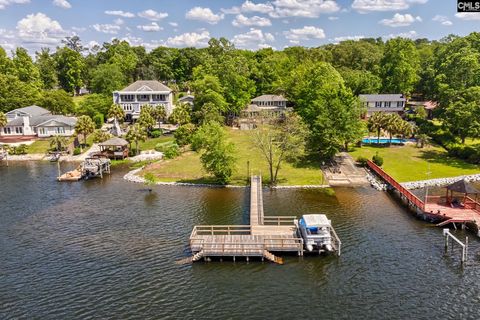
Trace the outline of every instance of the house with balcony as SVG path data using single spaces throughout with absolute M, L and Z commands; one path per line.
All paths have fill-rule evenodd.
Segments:
M 55 135 L 68 136 L 72 136 L 75 132 L 74 128 L 77 121 L 76 117 L 68 117 L 61 115 L 54 115 L 49 111 L 38 106 L 30 106 L 27 107 L 16 109 L 6 113 L 7 123 L 4 127 L 0 129 L 0 140 L 12 142 L 16 141 L 36 139 L 37 137 L 42 138 L 47 138 Z
M 367 109 L 366 118 L 370 117 L 374 112 L 397 113 L 401 116 L 404 112 L 404 109 L 406 105 L 406 98 L 401 94 L 360 94 L 359 97 L 361 101 Z
M 291 108 L 287 107 L 288 100 L 280 95 L 276 95 L 266 94 L 253 98 L 248 106 L 240 112 L 239 126 L 241 130 L 249 130 L 255 128 L 258 124 L 269 123 L 282 116 L 287 112 L 291 111 Z
M 173 111 L 174 106 L 173 103 L 173 91 L 169 88 L 160 82 L 155 80 L 138 80 L 121 90 L 113 92 L 113 102 L 121 106 L 125 112 L 127 121 L 134 121 L 139 118 L 142 106 L 147 105 L 153 106 L 164 105 L 168 117 Z

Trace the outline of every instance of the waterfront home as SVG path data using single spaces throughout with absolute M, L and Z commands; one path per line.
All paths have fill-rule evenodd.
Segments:
M 6 113 L 7 123 L 0 132 L 0 138 L 3 140 L 19 139 L 24 140 L 33 139 L 37 137 L 48 137 L 56 135 L 66 136 L 70 136 L 74 134 L 74 128 L 77 121 L 76 117 L 68 117 L 61 115 L 54 115 L 47 110 L 38 106 L 31 106 L 27 107 L 16 109 Z
M 291 108 L 287 108 L 288 100 L 280 95 L 272 95 L 268 94 L 266 95 L 262 95 L 252 99 L 250 104 L 240 113 L 239 126 L 241 130 L 247 130 L 255 128 L 257 124 L 257 119 L 261 119 L 262 123 L 283 116 L 286 112 L 291 111 Z
M 164 105 L 168 117 L 173 111 L 173 94 L 172 90 L 160 82 L 155 80 L 138 80 L 121 90 L 113 92 L 113 102 L 121 106 L 125 112 L 127 121 L 131 122 L 139 118 L 142 106 L 147 105 L 153 106 Z
M 189 104 L 193 109 L 194 101 L 194 96 L 189 94 L 178 99 L 178 104 Z
M 362 94 L 358 96 L 362 102 L 367 109 L 366 118 L 370 117 L 372 113 L 376 112 L 393 113 L 403 114 L 406 102 L 406 98 L 401 94 Z

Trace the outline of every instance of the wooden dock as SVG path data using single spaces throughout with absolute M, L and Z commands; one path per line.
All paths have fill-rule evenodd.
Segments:
M 271 252 L 293 252 L 303 256 L 303 239 L 298 237 L 295 222 L 296 217 L 292 216 L 264 216 L 263 205 L 263 194 L 261 177 L 257 176 L 251 176 L 250 199 L 250 225 L 205 225 L 195 226 L 192 231 L 190 238 L 190 247 L 193 254 L 190 261 L 197 261 L 203 258 L 212 257 L 231 257 L 235 260 L 236 257 L 244 257 L 248 260 L 249 257 L 261 257 L 276 263 L 283 263 L 283 259 L 276 256 Z
M 480 234 L 478 231 L 480 220 L 480 203 L 465 195 L 463 205 L 459 207 L 455 207 L 450 204 L 446 196 L 427 196 L 423 201 L 409 190 L 405 188 L 382 169 L 371 161 L 367 161 L 369 168 L 381 178 L 394 190 L 398 193 L 401 199 L 405 201 L 408 206 L 419 215 L 421 215 L 424 219 L 436 222 L 438 226 L 444 226 L 450 224 L 454 224 L 458 223 L 462 225 L 469 223 L 473 224 L 477 230 L 477 234 Z

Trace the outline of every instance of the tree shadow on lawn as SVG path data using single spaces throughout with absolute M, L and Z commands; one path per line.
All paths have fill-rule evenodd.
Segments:
M 437 150 L 427 150 L 423 151 L 420 151 L 420 158 L 425 160 L 429 162 L 436 163 L 452 167 L 463 169 L 479 169 L 478 165 L 468 163 L 460 159 L 448 156 L 446 152 L 442 152 Z

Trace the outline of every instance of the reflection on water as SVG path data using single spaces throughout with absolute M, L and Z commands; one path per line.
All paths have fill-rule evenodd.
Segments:
M 465 269 L 459 268 L 459 253 L 443 258 L 443 241 L 441 230 L 413 218 L 387 194 L 368 188 L 337 188 L 335 197 L 318 190 L 266 190 L 264 195 L 266 215 L 294 215 L 322 212 L 330 217 L 344 245 L 341 257 L 287 257 L 284 266 L 258 262 L 225 262 L 178 265 L 174 262 L 188 254 L 187 239 L 194 224 L 248 224 L 248 193 L 243 189 L 224 189 L 153 187 L 152 194 L 144 190 L 144 186 L 122 182 L 119 171 L 106 179 L 75 183 L 59 183 L 55 182 L 56 166 L 48 164 L 13 165 L 0 168 L 0 257 L 0 319 L 34 318 L 87 319 L 92 318 L 147 319 L 174 318 L 273 318 L 378 319 L 433 318 L 478 318 L 480 297 L 479 242 L 471 235 L 458 230 L 457 236 L 463 239 L 468 234 L 471 241 L 469 265 Z

